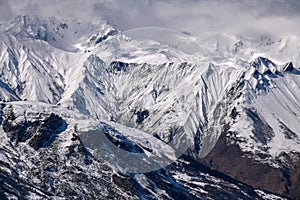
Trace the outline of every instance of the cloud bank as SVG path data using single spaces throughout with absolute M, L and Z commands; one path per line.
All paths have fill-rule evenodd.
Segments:
M 298 25 L 300 20 L 300 1 L 296 0 L 244 0 L 240 1 L 230 0 L 213 0 L 209 1 L 203 0 L 91 0 L 87 1 L 81 0 L 55 0 L 51 1 L 47 0 L 9 0 L 11 1 L 0 0 L 0 20 L 4 21 L 14 16 L 26 14 L 58 17 L 67 18 L 74 18 L 83 21 L 90 21 L 99 18 L 105 19 L 112 25 L 121 30 L 126 30 L 134 28 L 151 26 L 169 28 L 199 36 L 203 34 L 212 34 L 221 32 L 231 34 L 269 34 L 281 36 L 286 35 L 291 35 L 300 36 L 300 26 Z

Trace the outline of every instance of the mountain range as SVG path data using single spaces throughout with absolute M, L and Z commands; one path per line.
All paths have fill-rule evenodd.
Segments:
M 256 38 L 218 34 L 195 39 L 189 37 L 188 54 L 184 49 L 162 43 L 167 38 L 169 44 L 184 40 L 181 33 L 161 34 L 162 29 L 154 29 L 157 34 L 151 39 L 135 39 L 133 33 L 127 35 L 102 20 L 88 23 L 53 18 L 45 19 L 35 16 L 21 16 L 0 25 L 0 99 L 1 103 L 0 150 L 0 199 L 91 199 L 281 199 L 299 199 L 300 195 L 300 68 L 299 38 L 292 36 L 277 38 L 266 36 Z M 145 29 L 137 34 L 149 34 L 153 29 Z

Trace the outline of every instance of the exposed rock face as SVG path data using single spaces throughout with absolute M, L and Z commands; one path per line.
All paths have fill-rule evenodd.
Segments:
M 216 171 L 212 170 L 187 156 L 182 156 L 177 162 L 170 165 L 167 168 L 156 171 L 143 174 L 134 174 L 130 176 L 117 174 L 113 176 L 112 181 L 124 191 L 136 191 L 146 196 L 150 199 L 159 199 L 158 195 L 151 191 L 164 191 L 166 192 L 161 192 L 160 197 L 164 199 L 192 199 L 190 200 L 202 199 L 264 199 L 250 186 L 245 185 L 236 180 Z M 142 180 L 147 186 L 146 188 L 141 184 Z
M 23 199 L 33 199 L 31 198 L 46 199 L 60 198 L 67 199 L 85 198 L 90 199 L 125 199 L 124 195 L 115 187 L 111 183 L 112 169 L 101 161 L 94 158 L 87 150 L 74 130 L 66 131 L 67 127 L 66 121 L 56 113 L 50 112 L 37 113 L 32 111 L 22 115 L 19 113 L 14 113 L 12 106 L 6 106 L 2 116 L 3 121 L 1 126 L 0 165 L 0 199 L 8 199 L 12 198 Z
M 286 91 L 290 91 L 294 86 L 285 82 L 282 84 L 281 79 L 286 76 L 293 81 L 293 77 L 298 82 L 299 71 L 294 68 L 292 63 L 281 66 L 275 64 L 266 58 L 259 57 L 252 62 L 250 66 L 240 78 L 228 91 L 223 100 L 220 108 L 214 109 L 219 113 L 211 119 L 212 123 L 208 122 L 208 130 L 213 130 L 209 126 L 218 127 L 220 136 L 216 141 L 212 149 L 204 155 L 198 154 L 200 162 L 213 169 L 228 175 L 255 188 L 259 188 L 294 199 L 300 199 L 299 187 L 300 155 L 298 150 L 299 144 L 299 134 L 296 127 L 299 123 L 298 118 L 293 122 L 296 126 L 292 125 L 288 126 L 293 119 L 297 114 L 299 107 L 299 102 L 289 101 L 295 97 L 287 97 Z M 287 110 L 293 110 L 293 115 L 288 114 Z M 205 140 L 202 149 L 207 144 L 207 140 L 204 135 Z M 285 98 L 276 100 L 278 104 L 274 100 L 279 96 Z M 213 135 L 208 131 L 207 135 Z M 289 108 L 295 105 L 294 109 Z
M 52 113 L 48 115 L 49 114 L 37 116 L 40 118 L 34 121 L 28 121 L 25 117 L 23 121 L 16 123 L 16 117 L 11 108 L 8 108 L 4 114 L 2 123 L 3 129 L 9 136 L 11 141 L 16 143 L 29 141 L 29 145 L 35 149 L 39 149 L 39 148 L 48 146 L 54 141 L 56 136 L 67 128 L 66 122 L 60 117 Z
M 145 110 L 141 111 L 137 111 L 136 115 L 137 115 L 136 123 L 138 124 L 142 123 L 144 119 L 146 119 L 149 115 L 149 111 L 148 110 Z
M 297 153 L 291 157 L 285 153 L 281 155 L 286 162 L 284 163 L 278 159 L 278 167 L 271 166 L 269 163 L 258 162 L 253 159 L 253 155 L 242 152 L 238 145 L 230 144 L 226 135 L 227 132 L 224 132 L 219 139 L 213 149 L 208 155 L 201 159 L 199 161 L 209 167 L 230 176 L 256 188 L 260 188 L 268 191 L 297 199 L 300 197 L 299 182 L 300 164 L 300 155 Z M 257 156 L 261 156 L 261 159 L 264 159 L 264 155 L 255 155 Z
M 42 111 L 43 114 L 27 109 L 25 114 L 9 105 L 3 105 L 0 111 L 3 122 L 0 127 L 0 136 L 1 140 L 0 149 L 0 199 L 7 199 L 13 198 L 22 199 L 51 199 L 55 198 L 66 199 L 176 199 L 190 199 L 194 200 L 201 199 L 216 199 L 233 198 L 250 199 L 265 199 L 265 193 L 243 184 L 236 180 L 216 171 L 209 169 L 188 156 L 183 156 L 164 169 L 146 173 L 134 173 L 127 175 L 115 172 L 109 164 L 99 156 L 96 156 L 86 148 L 78 135 L 78 128 L 72 126 L 69 121 L 54 111 Z M 128 151 L 142 153 L 140 147 L 127 139 L 122 134 L 105 123 L 100 123 L 102 128 L 108 138 L 117 145 Z M 49 141 L 52 135 L 55 135 L 54 139 Z M 41 133 L 46 137 L 38 137 Z

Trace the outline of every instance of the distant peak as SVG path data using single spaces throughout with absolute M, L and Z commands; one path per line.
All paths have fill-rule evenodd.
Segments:
M 260 66 L 264 66 L 268 68 L 270 67 L 274 67 L 276 66 L 272 61 L 267 58 L 263 57 L 258 57 L 253 61 L 251 62 L 251 66 L 253 66 L 255 68 L 259 68 Z
M 294 70 L 295 70 L 295 69 L 292 62 L 287 63 L 284 67 L 283 70 L 283 71 L 290 72 Z
M 110 36 L 116 35 L 120 32 L 108 24 L 105 20 L 100 19 L 96 21 L 84 22 L 84 23 L 74 19 L 74 20 L 51 17 L 45 18 L 34 15 L 33 16 L 25 15 L 20 15 L 14 19 L 3 24 L 0 29 L 5 34 L 10 34 L 19 39 L 42 40 L 47 42 L 53 46 L 57 48 L 62 49 L 68 51 L 76 51 L 78 50 L 77 46 L 95 45 L 94 42 L 99 43 L 106 39 Z
M 278 72 L 277 65 L 267 58 L 263 57 L 258 57 L 253 61 L 251 62 L 250 66 L 256 70 L 254 71 L 256 71 L 262 74 L 274 73 L 274 74 Z
M 249 83 L 251 88 L 258 91 L 262 91 L 266 92 L 269 89 L 275 87 L 274 82 L 275 79 L 278 78 L 285 76 L 286 73 L 289 73 L 300 74 L 298 70 L 294 68 L 292 61 L 288 63 L 283 65 L 278 65 L 273 62 L 269 59 L 264 57 L 258 57 L 250 63 L 250 67 L 246 68 L 245 75 L 244 79 Z

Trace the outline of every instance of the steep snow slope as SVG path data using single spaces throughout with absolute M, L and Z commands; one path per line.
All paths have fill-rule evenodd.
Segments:
M 277 65 L 271 61 L 265 58 L 259 57 L 249 64 L 251 65 L 246 68 L 239 78 L 226 93 L 218 108 L 212 113 L 217 113 L 216 117 L 212 122 L 213 126 L 209 125 L 207 130 L 202 138 L 202 150 L 199 155 L 201 162 L 211 167 L 249 184 L 255 187 L 261 188 L 278 193 L 284 194 L 297 199 L 299 195 L 298 185 L 299 163 L 299 114 L 299 70 L 293 67 L 291 63 L 283 65 Z M 208 142 L 216 135 L 220 136 L 215 138 L 211 144 Z M 218 125 L 218 129 L 210 128 Z
M 238 99 L 239 105 L 235 101 L 235 111 L 237 116 L 230 131 L 237 133 L 234 137 L 241 140 L 240 144 L 241 148 L 248 152 L 259 153 L 268 153 L 274 158 L 282 152 L 299 152 L 299 135 L 298 131 L 300 127 L 299 114 L 299 92 L 300 71 L 294 68 L 292 63 L 288 63 L 280 66 L 265 58 L 259 57 L 252 62 L 241 80 L 244 82 L 244 94 Z M 265 130 L 257 130 L 258 122 L 260 118 L 265 125 Z
M 98 90 L 96 94 L 104 92 L 104 86 L 109 90 L 113 87 L 106 70 L 100 67 L 106 65 L 100 60 L 104 60 L 107 64 L 116 58 L 139 58 L 141 63 L 148 62 L 169 62 L 173 60 L 179 62 L 187 60 L 182 53 L 171 49 L 166 46 L 160 45 L 152 45 L 154 42 L 134 41 L 121 34 L 110 26 L 103 22 L 92 24 L 82 24 L 67 20 L 61 21 L 54 19 L 44 20 L 34 17 L 23 16 L 1 26 L 1 54 L 2 82 L 8 86 L 3 88 L 3 100 L 9 101 L 18 99 L 54 103 L 58 103 L 66 107 L 74 107 L 81 111 L 94 116 L 106 115 L 107 116 L 111 115 L 108 110 L 113 113 L 114 109 L 102 109 L 110 102 L 104 102 L 103 98 L 96 96 L 93 91 Z M 93 108 L 88 111 L 83 108 L 80 101 L 81 96 L 90 97 L 87 107 Z M 96 79 L 100 74 L 107 75 L 105 83 L 101 83 Z M 95 53 L 98 58 L 92 58 Z M 100 106 L 98 110 L 90 111 Z
M 162 49 L 169 47 L 159 45 L 152 41 L 134 41 L 126 37 L 105 23 L 86 25 L 69 21 L 61 22 L 55 19 L 43 20 L 24 16 L 12 21 L 9 26 L 2 25 L 2 52 L 1 56 L 2 70 L 2 95 L 4 101 L 18 100 L 41 101 L 60 105 L 67 108 L 74 109 L 88 116 L 110 120 L 114 120 L 131 127 L 138 127 L 143 130 L 158 136 L 166 142 L 171 142 L 177 132 L 182 134 L 182 128 L 186 124 L 190 124 L 187 129 L 190 142 L 194 138 L 197 131 L 198 136 L 203 135 L 201 151 L 201 155 L 207 154 L 215 144 L 222 130 L 219 111 L 222 101 L 226 101 L 226 93 L 243 72 L 243 68 L 246 64 L 244 58 L 249 57 L 247 53 L 251 46 L 250 40 L 245 39 L 248 46 L 242 51 L 244 45 L 235 45 L 235 51 L 231 50 L 231 43 L 236 39 L 225 35 L 217 35 L 216 53 L 211 53 L 212 58 L 197 61 L 198 64 L 180 63 L 185 60 L 176 60 L 174 64 L 171 57 L 166 60 L 157 59 L 159 55 L 164 55 Z M 270 78 L 275 79 L 272 75 L 280 72 L 285 79 L 287 79 L 273 63 L 269 66 L 265 64 L 262 58 L 258 58 L 251 69 L 247 70 L 246 79 L 250 86 L 244 90 L 248 91 L 258 87 L 263 87 L 257 91 L 263 94 L 274 86 Z M 268 46 L 275 44 L 268 38 L 261 38 L 259 51 L 263 51 Z M 162 64 L 154 65 L 142 62 L 152 62 L 148 59 L 150 54 Z M 174 58 L 189 58 L 169 48 Z M 121 61 L 109 63 L 113 58 Z M 127 63 L 134 60 L 139 63 Z M 194 147 L 201 144 L 190 144 Z M 235 59 L 237 55 L 243 59 Z M 215 64 L 207 63 L 212 60 Z M 135 57 L 141 61 L 131 59 Z M 256 96 L 256 93 L 247 97 Z M 98 57 L 103 56 L 104 61 Z M 266 77 L 259 74 L 267 74 Z M 113 44 L 113 49 L 109 46 Z M 293 83 L 297 86 L 297 81 Z
M 56 149 L 61 149 L 58 155 L 69 154 L 64 151 L 75 141 L 80 145 L 82 156 L 88 159 L 92 154 L 95 159 L 99 156 L 100 161 L 95 164 L 102 169 L 101 160 L 111 161 L 105 164 L 111 168 L 108 178 L 112 177 L 117 186 L 111 190 L 116 191 L 125 186 L 119 183 L 126 179 L 120 175 L 114 176 L 112 171 L 127 173 L 130 160 L 139 169 L 149 163 L 159 165 L 142 171 L 144 172 L 166 166 L 184 153 L 188 155 L 188 159 L 204 159 L 203 164 L 230 175 L 253 186 L 293 197 L 297 197 L 297 170 L 289 168 L 297 158 L 290 162 L 283 154 L 294 155 L 300 152 L 299 145 L 299 79 L 297 46 L 288 39 L 275 42 L 267 37 L 257 41 L 248 38 L 219 35 L 215 38 L 201 42 L 207 49 L 201 48 L 201 52 L 189 56 L 177 48 L 152 40 L 133 40 L 102 21 L 89 24 L 83 24 L 67 20 L 46 19 L 24 16 L 1 25 L 0 52 L 0 101 L 13 103 L 3 104 L 3 145 L 10 145 L 8 152 L 13 152 L 15 147 L 20 148 L 15 155 L 27 153 L 22 150 L 23 144 L 30 149 L 30 155 L 38 154 L 39 159 L 43 158 L 44 150 L 52 152 Z M 182 180 L 180 176 L 181 172 L 175 170 L 171 175 L 162 174 L 158 171 L 149 174 L 130 177 L 124 190 L 128 191 L 135 186 L 136 193 L 143 197 L 143 192 L 154 198 L 174 197 L 176 190 L 164 191 L 168 186 L 161 186 L 157 180 L 164 180 L 173 187 L 179 183 L 168 180 L 171 176 L 188 184 L 179 190 L 184 197 L 191 195 L 196 198 L 211 197 L 203 185 L 201 191 L 192 187 L 189 178 Z M 283 171 L 279 176 L 287 182 L 271 189 L 267 184 L 256 185 L 245 177 L 233 174 L 221 167 L 222 162 L 230 168 L 230 157 L 223 156 L 225 160 L 216 159 L 229 149 L 226 145 L 235 145 L 234 156 L 265 164 L 268 169 L 275 168 Z M 138 153 L 144 165 L 117 155 L 116 151 Z M 63 185 L 52 186 L 49 180 L 49 185 L 44 187 L 54 193 L 42 195 L 58 195 L 54 189 Z M 81 170 L 93 180 L 102 175 L 90 176 L 85 164 Z M 58 163 L 66 167 L 72 162 L 63 157 Z M 72 185 L 83 196 L 87 186 L 81 187 Z M 243 195 L 258 198 L 258 194 L 263 195 L 261 191 L 256 192 L 251 190 L 251 194 Z M 93 182 L 96 191 L 106 187 Z M 193 163 L 193 171 L 202 168 Z M 44 127 L 48 122 L 54 126 L 48 132 L 49 126 Z M 57 127 L 50 123 L 53 120 L 61 125 Z M 296 64 L 284 63 L 290 59 Z M 221 147 L 221 155 L 215 153 Z M 175 162 L 174 168 L 183 164 L 179 164 Z M 217 180 L 224 178 L 219 174 Z

